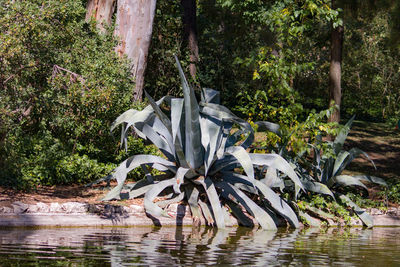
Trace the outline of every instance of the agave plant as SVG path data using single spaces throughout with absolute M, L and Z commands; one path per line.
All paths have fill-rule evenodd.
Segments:
M 335 200 L 335 196 L 341 199 L 341 201 L 352 207 L 355 212 L 360 218 L 366 226 L 371 227 L 373 226 L 372 218 L 363 210 L 354 203 L 345 195 L 339 192 L 348 187 L 362 189 L 367 195 L 368 193 L 367 188 L 362 181 L 374 183 L 381 185 L 387 186 L 386 182 L 382 179 L 378 177 L 366 175 L 357 175 L 355 176 L 342 174 L 343 170 L 356 158 L 363 155 L 370 161 L 372 165 L 376 168 L 374 163 L 365 152 L 357 148 L 352 148 L 348 151 L 344 150 L 343 146 L 349 132 L 355 116 L 353 116 L 339 132 L 334 141 L 330 143 L 333 151 L 333 155 L 327 156 L 321 154 L 321 150 L 316 147 L 318 146 L 313 146 L 314 154 L 314 161 L 312 165 L 313 172 L 313 176 L 309 175 L 304 171 L 301 175 L 301 180 L 304 186 L 307 190 L 327 195 L 329 195 Z M 320 138 L 317 142 L 322 142 Z
M 276 229 L 277 213 L 284 218 L 294 227 L 298 227 L 299 223 L 295 212 L 282 198 L 262 181 L 269 168 L 279 171 L 295 184 L 299 190 L 303 189 L 303 185 L 291 166 L 278 154 L 257 154 L 247 152 L 254 139 L 254 132 L 249 123 L 233 114 L 230 110 L 220 104 L 218 91 L 206 88 L 202 90 L 200 104 L 196 99 L 193 88 L 189 86 L 179 62 L 176 57 L 178 69 L 182 84 L 184 98 L 163 97 L 157 103 L 146 93 L 150 105 L 140 111 L 132 109 L 125 112 L 114 121 L 111 131 L 121 124 L 122 128 L 121 142 L 126 144 L 126 138 L 130 128 L 139 136 L 150 141 L 159 148 L 165 157 L 150 155 L 134 155 L 125 160 L 107 177 L 102 180 L 116 179 L 118 185 L 105 196 L 104 200 L 119 199 L 122 190 L 127 190 L 130 198 L 144 195 L 144 207 L 146 212 L 153 216 L 169 216 L 163 208 L 169 203 L 186 200 L 189 205 L 194 219 L 199 220 L 203 215 L 208 223 L 221 227 L 225 226 L 225 203 L 242 224 L 246 221 L 245 210 L 256 219 L 259 225 L 265 229 Z M 145 170 L 146 176 L 135 183 L 125 184 L 128 172 L 140 166 Z M 154 202 L 157 197 L 168 188 L 173 192 L 168 199 L 160 202 Z M 150 169 L 155 169 L 163 173 L 160 175 L 152 175 Z M 168 107 L 168 112 L 162 109 L 163 104 Z M 268 123 L 258 122 L 267 127 Z

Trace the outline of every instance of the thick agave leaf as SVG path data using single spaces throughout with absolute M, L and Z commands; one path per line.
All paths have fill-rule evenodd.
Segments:
M 224 228 L 225 226 L 224 216 L 223 214 L 221 205 L 218 194 L 213 183 L 210 178 L 199 177 L 199 178 L 193 181 L 196 183 L 201 184 L 204 188 L 207 194 L 207 196 L 213 210 L 213 214 L 218 228 Z
M 298 212 L 300 217 L 303 218 L 310 227 L 320 227 L 320 222 L 316 219 L 312 217 L 308 214 L 300 210 Z
M 176 183 L 176 179 L 174 178 L 170 178 L 172 179 L 165 180 L 153 185 L 150 190 L 147 191 L 144 197 L 144 207 L 146 212 L 155 217 L 162 216 L 167 217 L 171 217 L 168 213 L 152 201 L 166 188 L 170 186 L 172 186 Z
M 353 148 L 348 151 L 341 151 L 335 161 L 334 169 L 333 172 L 333 176 L 340 175 L 341 173 L 353 160 L 361 155 L 363 155 L 371 162 L 375 169 L 376 169 L 376 167 L 373 161 L 369 158 L 368 154 L 363 151 L 357 148 Z
M 151 126 L 157 134 L 164 138 L 166 141 L 170 149 L 170 150 L 174 155 L 175 149 L 175 148 L 171 132 L 170 132 L 160 119 L 157 117 L 155 117 L 153 122 Z
M 169 146 L 168 142 L 164 137 L 159 135 L 155 132 L 153 128 L 146 124 L 144 124 L 142 128 L 142 131 L 151 142 L 155 145 L 156 145 L 159 150 L 166 156 L 168 160 L 173 161 L 175 161 L 174 152 L 175 151 L 171 151 L 171 147 Z
M 146 139 L 145 135 L 139 130 L 135 127 L 135 124 L 140 122 L 142 123 L 146 121 L 152 116 L 154 115 L 154 111 L 151 105 L 149 105 L 140 111 L 137 111 L 132 109 L 125 112 L 118 117 L 113 123 L 111 127 L 111 132 L 119 125 L 123 123 L 126 123 L 125 132 L 124 130 L 124 135 L 125 137 L 128 129 L 128 128 L 132 126 L 137 134 L 141 137 L 145 139 Z M 164 97 L 157 101 L 155 105 L 159 105 L 163 103 L 164 101 L 169 100 L 169 97 Z
M 262 182 L 271 188 L 280 188 L 281 191 L 281 193 L 285 186 L 284 181 L 280 178 L 278 177 L 276 168 L 270 167 L 269 167 L 265 175 L 265 178 L 260 180 Z
M 201 218 L 200 220 L 201 216 L 202 218 L 201 211 L 198 204 L 199 198 L 199 190 L 195 187 L 192 185 L 190 185 L 185 187 L 185 191 L 188 201 L 189 206 L 192 214 L 193 221 L 195 225 L 200 225 L 201 223 Z
M 204 159 L 205 172 L 205 176 L 207 176 L 208 170 L 212 163 L 214 159 L 217 147 L 218 140 L 222 134 L 221 131 L 221 121 L 208 117 L 202 116 L 200 119 L 200 123 L 202 135 L 202 139 L 201 139 L 203 147 L 205 152 Z
M 358 186 L 363 188 L 367 193 L 367 187 L 358 179 L 348 175 L 341 175 L 331 178 L 328 182 L 328 186 L 331 187 L 338 184 L 344 186 Z
M 243 168 L 252 183 L 254 180 L 254 170 L 251 158 L 247 152 L 243 147 L 239 146 L 231 146 L 233 147 L 229 147 L 226 149 L 226 153 L 231 155 L 234 156 Z
M 177 136 L 180 140 L 180 130 L 181 120 L 183 109 L 183 103 L 184 103 L 183 99 L 179 98 L 174 98 L 172 99 L 171 100 L 171 116 L 172 132 L 173 142 L 175 143 Z
M 173 142 L 175 149 L 176 155 L 180 166 L 187 168 L 189 167 L 189 166 L 186 160 L 182 144 L 183 142 L 181 134 L 181 120 L 183 109 L 183 99 L 175 98 L 171 100 L 171 114 L 172 134 Z
M 209 172 L 210 175 L 213 175 L 220 171 L 233 170 L 234 168 L 239 166 L 239 164 L 236 158 L 230 155 L 227 155 L 222 158 L 215 161 L 213 165 L 210 167 Z
M 338 154 L 342 149 L 345 141 L 350 131 L 350 129 L 355 117 L 355 114 L 346 124 L 341 130 L 336 137 L 333 143 L 335 152 L 335 154 Z
M 211 211 L 209 206 L 204 202 L 199 199 L 198 202 L 198 203 L 200 207 L 204 217 L 207 222 L 207 224 L 211 226 L 214 225 L 215 222 Z
M 258 131 L 269 131 L 274 133 L 278 135 L 280 135 L 280 128 L 279 124 L 269 122 L 265 121 L 258 121 L 254 123 L 258 126 L 257 132 Z
M 115 199 L 120 199 L 120 194 L 123 187 L 123 184 L 121 183 L 116 186 L 111 190 L 107 193 L 107 195 L 101 200 L 103 201 L 107 201 Z
M 225 147 L 226 149 L 227 142 L 233 123 L 231 122 L 222 120 L 222 134 L 218 136 L 217 143 L 217 150 L 216 155 L 218 159 L 219 159 L 223 158 L 225 151 Z
M 203 164 L 203 156 L 204 152 L 201 143 L 200 116 L 199 112 L 199 108 L 194 92 L 193 88 L 190 87 L 186 79 L 179 61 L 175 55 L 176 62 L 178 67 L 183 89 L 184 100 L 185 114 L 185 155 L 188 162 L 192 168 L 196 169 Z
M 254 224 L 252 220 L 247 216 L 245 214 L 242 210 L 240 206 L 234 202 L 229 200 L 226 200 L 226 204 L 228 205 L 231 210 L 233 214 L 237 219 L 240 225 L 247 227 L 254 227 Z
M 287 161 L 280 156 L 276 154 L 261 154 L 249 153 L 251 160 L 254 165 L 265 166 L 263 165 L 268 166 L 276 169 L 282 172 L 288 176 L 298 187 L 304 190 L 303 186 L 297 175 L 293 169 Z
M 265 199 L 269 202 L 271 207 L 277 212 L 285 218 L 295 228 L 299 227 L 299 223 L 297 217 L 295 213 L 286 202 L 282 199 L 271 189 L 262 182 L 258 180 L 254 180 L 252 184 L 248 177 L 243 175 L 238 174 L 233 172 L 224 172 L 223 175 L 224 179 L 231 184 L 235 184 L 236 187 L 240 187 L 236 184 L 241 183 L 248 186 L 249 188 L 253 189 L 253 185 L 261 192 Z M 245 190 L 250 192 L 253 190 Z
M 216 90 L 208 88 L 204 88 L 202 89 L 201 100 L 202 102 L 211 103 L 220 104 L 220 92 Z
M 388 186 L 386 182 L 381 178 L 373 176 L 365 175 L 357 175 L 353 177 L 359 180 L 373 183 L 381 185 L 386 187 Z
M 249 133 L 246 139 L 241 145 L 242 147 L 247 148 L 253 143 L 254 139 L 254 133 L 252 128 L 250 124 L 246 121 L 242 119 L 241 119 L 235 115 L 227 108 L 221 105 L 210 103 L 206 103 L 202 102 L 200 103 L 201 107 L 201 113 L 214 117 L 215 117 L 221 120 L 229 120 L 237 124 L 244 129 Z
M 167 167 L 170 170 L 175 173 L 176 172 L 176 168 L 174 163 L 157 156 L 151 155 L 137 155 L 130 157 L 123 162 L 116 168 L 115 168 L 113 173 L 113 177 L 117 180 L 118 184 L 123 184 L 125 181 L 127 174 L 132 170 L 138 167 L 143 164 L 151 164 L 156 163 L 152 166 L 155 167 L 159 166 L 157 164 Z
M 308 191 L 331 196 L 334 200 L 335 199 L 333 194 L 331 190 L 324 184 L 314 181 L 306 179 L 301 179 L 302 184 L 303 184 L 305 189 Z
M 321 183 L 326 184 L 327 184 L 332 177 L 334 165 L 334 159 L 332 158 L 327 158 L 325 161 L 322 171 L 321 179 Z
M 180 188 L 181 185 L 183 184 L 185 175 L 189 170 L 189 168 L 187 168 L 179 167 L 174 178 L 176 179 L 176 183 L 174 184 L 173 188 L 175 192 L 175 193 L 179 194 L 181 193 Z
M 183 200 L 185 195 L 184 193 L 181 193 L 177 195 L 172 197 L 169 199 L 161 201 L 158 201 L 157 204 L 159 207 L 163 209 L 172 204 L 178 203 Z
M 373 226 L 373 219 L 366 211 L 362 209 L 347 197 L 346 195 L 340 194 L 339 197 L 342 201 L 352 208 L 357 215 L 368 228 L 372 228 Z
M 254 202 L 245 194 L 234 186 L 228 183 L 224 182 L 220 182 L 216 185 L 223 190 L 222 195 L 229 200 L 231 196 L 238 201 L 257 221 L 263 229 L 268 230 L 275 230 L 277 229 L 276 225 L 274 221 L 269 214 Z

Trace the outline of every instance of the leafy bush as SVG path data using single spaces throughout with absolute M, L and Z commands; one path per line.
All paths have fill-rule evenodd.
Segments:
M 115 162 L 115 143 L 109 133 L 109 121 L 131 105 L 130 93 L 133 83 L 127 62 L 116 55 L 114 48 L 118 40 L 114 39 L 111 28 L 106 34 L 99 34 L 93 22 L 85 23 L 85 8 L 80 0 L 44 1 L 35 0 L 17 1 L 0 1 L 0 155 L 0 184 L 24 188 L 28 188 L 38 184 L 53 184 L 83 182 L 104 175 L 113 165 L 108 164 Z
M 119 199 L 122 191 L 126 190 L 130 198 L 144 195 L 144 205 L 146 212 L 154 216 L 169 216 L 161 207 L 184 199 L 188 201 L 194 218 L 200 219 L 202 212 L 208 223 L 221 227 L 225 226 L 225 210 L 220 202 L 226 203 L 242 224 L 250 224 L 242 209 L 246 209 L 264 229 L 276 229 L 275 213 L 281 215 L 294 227 L 299 227 L 297 216 L 287 203 L 267 185 L 262 180 L 270 169 L 284 173 L 288 181 L 300 190 L 303 186 L 292 168 L 282 157 L 276 154 L 262 154 L 248 153 L 246 150 L 254 140 L 254 133 L 249 123 L 237 117 L 225 107 L 219 104 L 219 92 L 212 89 L 202 89 L 202 101 L 198 104 L 193 89 L 188 84 L 177 57 L 176 59 L 182 83 L 184 99 L 165 97 L 156 102 L 147 94 L 150 105 L 141 111 L 130 109 L 118 117 L 113 123 L 112 130 L 122 124 L 122 136 L 126 137 L 127 131 L 131 126 L 141 138 L 148 139 L 160 149 L 165 158 L 149 155 L 133 155 L 116 167 L 111 175 L 97 181 L 116 179 L 119 184 L 105 196 L 104 200 Z M 127 173 L 140 166 L 144 169 L 146 177 L 135 183 L 125 184 Z M 153 202 L 161 192 L 173 192 L 168 199 L 160 203 Z M 147 168 L 152 168 L 162 172 L 162 175 L 151 175 Z M 164 112 L 161 108 L 164 103 L 169 107 Z M 240 129 L 232 133 L 234 124 Z

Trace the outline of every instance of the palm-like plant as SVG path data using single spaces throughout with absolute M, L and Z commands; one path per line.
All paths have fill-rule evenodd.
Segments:
M 299 189 L 303 189 L 303 185 L 290 165 L 278 154 L 260 154 L 248 153 L 247 149 L 254 140 L 253 130 L 249 123 L 239 118 L 219 103 L 219 92 L 208 88 L 202 90 L 201 103 L 197 102 L 193 89 L 189 86 L 179 62 L 176 58 L 183 89 L 184 99 L 165 97 L 156 102 L 146 93 L 150 105 L 141 111 L 131 109 L 119 116 L 112 125 L 112 130 L 122 124 L 122 142 L 126 142 L 126 137 L 130 126 L 141 138 L 148 139 L 160 149 L 165 158 L 152 155 L 134 155 L 120 164 L 107 179 L 116 179 L 118 185 L 110 191 L 104 199 L 109 200 L 119 198 L 122 189 L 128 190 L 130 199 L 144 194 L 144 206 L 147 213 L 153 216 L 169 216 L 161 207 L 168 203 L 184 200 L 188 202 L 194 219 L 198 219 L 203 215 L 208 222 L 219 227 L 225 227 L 224 210 L 222 203 L 226 203 L 239 221 L 245 221 L 243 209 L 253 216 L 264 229 L 276 229 L 275 213 L 281 215 L 294 227 L 298 227 L 299 223 L 296 214 L 284 200 L 262 181 L 268 169 L 272 168 L 285 174 Z M 145 170 L 146 177 L 133 184 L 124 184 L 128 173 L 139 165 Z M 173 195 L 161 204 L 153 201 L 166 189 L 173 189 Z M 164 173 L 156 176 L 151 175 L 148 168 L 153 168 Z M 163 102 L 169 107 L 169 117 L 160 107 Z

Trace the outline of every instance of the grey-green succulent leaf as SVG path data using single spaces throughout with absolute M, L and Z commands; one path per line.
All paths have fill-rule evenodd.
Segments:
M 220 92 L 216 90 L 208 88 L 204 88 L 202 89 L 201 100 L 202 102 L 209 103 L 220 104 Z
M 358 186 L 363 188 L 367 193 L 367 187 L 358 179 L 348 175 L 339 175 L 339 176 L 332 177 L 328 183 L 328 186 L 331 187 L 338 184 L 344 186 Z
M 144 200 L 144 207 L 146 212 L 151 215 L 155 217 L 162 216 L 167 217 L 171 217 L 169 214 L 155 203 L 153 202 L 156 197 L 165 189 L 170 186 L 172 186 L 176 183 L 176 179 L 175 178 L 171 178 L 171 179 L 161 181 L 158 183 L 153 185 L 150 190 L 149 190 L 145 193 Z
M 277 228 L 275 223 L 271 216 L 264 210 L 253 201 L 245 194 L 234 186 L 228 183 L 224 182 L 219 182 L 216 186 L 222 189 L 222 195 L 229 200 L 231 196 L 238 201 L 257 221 L 263 229 L 268 230 L 276 230 Z
M 249 155 L 245 149 L 243 147 L 239 146 L 231 146 L 226 149 L 226 153 L 231 155 L 234 156 L 243 168 L 245 172 L 249 178 L 252 183 L 255 180 L 254 175 L 254 170 L 252 161 Z
M 365 175 L 357 175 L 353 177 L 361 181 L 371 182 L 372 183 L 378 184 L 383 186 L 388 187 L 388 184 L 382 178 L 373 176 Z
M 301 179 L 301 181 L 307 191 L 309 191 L 317 193 L 331 196 L 334 200 L 335 199 L 334 195 L 330 189 L 324 184 L 314 181 L 313 181 L 310 179 Z
M 218 194 L 214 185 L 214 184 L 210 178 L 199 177 L 199 178 L 195 180 L 196 183 L 201 184 L 204 188 L 207 194 L 208 199 L 210 202 L 213 212 L 214 217 L 218 228 L 225 228 L 225 220 L 222 211 L 222 209 Z
M 185 175 L 189 170 L 189 168 L 187 168 L 179 167 L 174 178 L 176 179 L 176 183 L 173 186 L 173 190 L 174 188 L 175 193 L 179 194 L 181 193 L 180 186 L 183 184 Z
M 200 116 L 199 106 L 195 96 L 193 88 L 190 87 L 186 79 L 179 61 L 175 55 L 175 58 L 178 68 L 182 84 L 184 98 L 185 120 L 185 154 L 186 158 L 191 168 L 196 169 L 203 164 L 203 156 L 204 152 L 201 143 Z
M 113 173 L 113 177 L 117 180 L 118 184 L 123 184 L 125 181 L 127 174 L 132 170 L 138 167 L 143 164 L 151 164 L 153 163 L 161 165 L 166 167 L 170 170 L 175 173 L 176 171 L 176 167 L 174 163 L 174 162 L 169 161 L 157 156 L 151 155 L 136 155 L 130 157 L 123 162 L 116 168 L 115 168 Z M 156 167 L 158 165 L 152 165 Z
M 361 220 L 368 228 L 372 228 L 373 226 L 373 219 L 366 211 L 362 209 L 347 197 L 346 195 L 340 194 L 339 197 L 342 201 L 352 208 L 357 215 Z
M 279 155 L 275 154 L 261 154 L 249 153 L 251 159 L 254 165 L 265 166 L 273 167 L 274 168 L 284 173 L 285 174 L 300 188 L 304 190 L 303 186 L 297 175 L 293 169 L 288 162 Z

